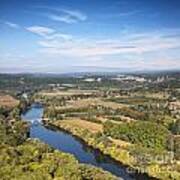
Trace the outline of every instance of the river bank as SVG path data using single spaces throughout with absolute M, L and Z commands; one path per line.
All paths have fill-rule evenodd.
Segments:
M 132 178 L 140 180 L 158 180 L 158 178 L 154 177 L 150 177 L 149 174 L 142 172 L 141 169 L 134 167 L 130 164 L 125 163 L 128 161 L 122 161 L 125 159 L 121 159 L 121 160 L 114 155 L 112 153 L 108 148 L 108 150 L 103 149 L 103 145 L 101 145 L 101 146 L 93 143 L 93 139 L 92 138 L 89 142 L 85 135 L 84 137 L 83 135 L 83 139 L 77 131 L 71 130 L 69 128 L 62 126 L 61 127 L 57 126 L 52 123 L 48 122 L 47 124 L 47 121 L 44 125 L 48 128 L 53 129 L 58 131 L 62 131 L 66 133 L 70 134 L 73 136 L 79 141 L 87 146 L 97 152 L 97 154 L 105 156 L 113 161 L 117 166 L 121 166 L 122 167 L 129 173 Z M 123 154 L 125 151 L 121 153 Z M 87 133 L 88 135 L 88 132 L 84 132 Z
M 167 169 L 167 167 L 160 166 L 162 165 L 160 164 L 149 164 L 141 165 L 143 164 L 138 164 L 135 158 L 131 153 L 131 152 L 132 151 L 127 148 L 123 148 L 118 146 L 112 142 L 109 142 L 107 138 L 99 135 L 99 137 L 98 137 L 86 129 L 79 128 L 67 124 L 61 123 L 63 121 L 46 121 L 45 124 L 48 125 L 53 126 L 60 129 L 60 130 L 64 130 L 71 134 L 80 139 L 85 143 L 92 147 L 93 148 L 98 150 L 104 154 L 109 156 L 113 159 L 122 164 L 125 166 L 128 172 L 135 175 L 140 177 L 144 175 L 144 180 L 145 178 L 150 179 L 177 179 L 179 178 L 179 174 L 175 171 Z
M 159 178 L 151 176 L 147 173 L 144 173 L 144 169 L 136 168 L 138 167 L 133 166 L 134 160 L 127 150 L 123 149 L 119 150 L 117 150 L 115 144 L 112 144 L 108 146 L 107 145 L 106 143 L 109 143 L 105 140 L 106 141 L 101 140 L 100 142 L 96 142 L 98 141 L 94 135 L 89 131 L 88 130 L 84 130 L 74 127 L 66 125 L 60 124 L 62 123 L 57 123 L 57 121 L 43 121 L 46 126 L 55 128 L 61 131 L 64 131 L 71 134 L 75 137 L 95 150 L 96 150 L 102 153 L 110 158 L 118 164 L 124 167 L 129 174 L 131 174 L 131 176 L 137 179 L 143 179 L 141 180 L 150 179 L 155 180 Z
M 116 176 L 120 179 L 130 180 L 134 180 L 136 178 L 132 178 L 126 171 L 123 167 L 116 164 L 104 155 L 101 156 L 95 149 L 90 148 L 86 145 L 75 138 L 69 133 L 66 133 L 62 131 L 58 131 L 54 129 L 49 128 L 40 122 L 34 124 L 33 122 L 35 122 L 37 118 L 42 120 L 43 111 L 43 107 L 35 107 L 31 106 L 33 107 L 27 111 L 26 114 L 23 114 L 22 119 L 27 120 L 25 121 L 31 122 L 30 134 L 30 138 L 34 138 L 38 139 L 53 148 L 59 150 L 63 152 L 72 154 L 77 159 L 79 163 L 90 165 L 91 166 L 92 164 L 94 168 L 97 168 L 108 173 L 111 173 Z

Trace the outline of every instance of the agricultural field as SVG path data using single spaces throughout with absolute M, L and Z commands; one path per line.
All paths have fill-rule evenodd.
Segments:
M 28 124 L 21 120 L 21 113 L 30 108 L 31 104 L 40 104 L 43 109 L 43 124 L 44 128 L 56 127 L 60 131 L 64 131 L 76 137 L 92 148 L 97 149 L 104 154 L 124 165 L 133 169 L 141 174 L 145 172 L 150 178 L 165 179 L 170 180 L 172 179 L 179 180 L 180 176 L 179 166 L 180 162 L 180 146 L 180 107 L 179 80 L 174 78 L 174 82 L 167 79 L 162 83 L 158 83 L 155 77 L 147 76 L 143 76 L 151 80 L 143 82 L 126 81 L 118 82 L 111 77 L 105 77 L 101 76 L 102 81 L 97 83 L 84 82 L 84 78 L 80 79 L 72 78 L 52 77 L 41 83 L 40 79 L 46 80 L 42 77 L 32 78 L 27 77 L 18 79 L 24 82 L 20 87 L 24 90 L 13 89 L 6 84 L 2 91 L 10 93 L 2 93 L 0 97 L 1 113 L 1 121 L 6 123 L 9 134 L 0 136 L 3 140 L 3 144 L 11 143 L 2 147 L 6 149 L 17 144 L 18 148 L 12 151 L 18 151 L 22 148 L 32 148 L 32 143 L 37 149 L 41 146 L 45 147 L 41 142 L 27 141 L 27 137 L 24 134 L 28 127 Z M 89 177 L 96 172 L 101 173 L 96 176 L 103 178 L 107 175 L 105 172 L 94 167 L 84 166 L 72 159 L 67 154 L 67 158 L 71 159 L 69 163 L 78 170 L 79 174 L 74 174 L 81 179 L 85 173 Z M 40 168 L 37 163 L 42 167 L 47 166 L 43 163 L 47 160 L 41 159 L 33 162 L 35 165 L 28 164 L 28 169 L 26 173 L 33 169 L 33 173 L 38 174 L 36 170 Z M 67 169 L 55 169 L 53 176 L 66 176 L 61 171 L 65 172 L 72 168 L 67 164 Z M 53 158 L 61 157 L 62 153 L 56 155 L 56 151 L 48 150 L 47 154 L 51 153 Z M 107 179 L 116 178 L 108 173 Z M 45 171 L 51 179 L 52 177 L 51 172 Z M 29 90 L 29 83 L 34 87 Z M 52 160 L 52 164 L 57 163 Z M 69 173 L 67 177 L 72 176 Z M 5 132 L 3 129 L 4 123 L 1 128 Z M 23 173 L 19 170 L 20 175 Z M 177 76 L 176 73 L 173 77 Z
M 19 101 L 11 96 L 10 95 L 0 94 L 0 107 L 3 107 L 12 108 L 18 105 L 19 103 Z
M 179 99 L 172 96 L 174 92 L 158 90 L 151 92 L 151 90 L 143 90 L 127 91 L 127 93 L 121 92 L 117 89 L 111 92 L 103 91 L 101 89 L 101 93 L 97 92 L 90 96 L 83 96 L 83 93 L 76 96 L 66 94 L 60 97 L 56 93 L 56 99 L 60 100 L 55 105 L 50 103 L 52 95 L 44 94 L 39 95 L 39 97 L 45 105 L 44 117 L 46 122 L 66 130 L 82 139 L 86 142 L 102 151 L 121 162 L 138 169 L 145 168 L 149 175 L 162 179 L 167 179 L 171 176 L 176 179 L 180 178 L 179 167 L 179 144 L 179 140 L 177 130 L 179 125 L 172 125 L 174 124 L 178 124 L 178 119 Z M 165 156 L 168 160 L 164 162 L 159 162 L 158 160 L 154 160 L 158 156 Z M 171 169 L 171 153 L 174 153 L 173 158 L 173 169 Z M 158 173 L 153 172 L 154 167 L 158 169 Z M 173 148 L 167 146 L 170 144 L 174 144 Z M 151 156 L 150 160 L 147 156 Z M 166 171 L 166 175 L 162 176 Z M 114 148 L 113 153 L 111 148 Z M 153 166 L 152 163 L 156 163 Z M 124 155 L 121 154 L 123 151 Z

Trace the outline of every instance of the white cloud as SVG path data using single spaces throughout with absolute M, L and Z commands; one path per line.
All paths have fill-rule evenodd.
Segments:
M 76 23 L 77 21 L 77 20 L 68 15 L 59 15 L 51 14 L 47 16 L 52 20 L 62 22 L 69 24 Z
M 51 43 L 55 40 L 62 43 L 62 42 L 66 40 L 66 41 L 70 41 L 72 38 L 72 36 L 68 34 L 56 32 L 56 30 L 54 29 L 42 26 L 33 26 L 25 28 L 26 30 L 38 35 L 42 37 L 44 41 L 45 39 L 47 43 L 51 42 Z M 38 44 L 42 44 L 44 43 L 40 43 Z
M 63 22 L 69 24 L 76 23 L 81 21 L 85 21 L 87 18 L 87 16 L 81 12 L 77 10 L 60 9 L 54 9 L 53 7 L 53 10 L 56 10 L 58 13 L 59 14 L 55 13 L 57 14 L 52 13 L 47 15 L 49 19 L 56 21 Z
M 6 20 L 5 24 L 10 27 L 13 28 L 17 29 L 21 27 L 17 24 L 7 21 Z
M 48 37 L 46 36 L 50 35 L 56 31 L 54 29 L 42 26 L 30 26 L 32 27 L 27 27 L 26 30 L 27 30 L 38 35 L 44 37 Z
M 85 57 L 92 56 L 113 55 L 130 53 L 133 54 L 139 54 L 137 55 L 148 53 L 162 51 L 164 51 L 175 48 L 180 48 L 180 36 L 179 38 L 175 37 L 164 38 L 161 34 L 157 33 L 151 33 L 147 34 L 135 34 L 130 36 L 113 39 L 101 39 L 103 40 L 90 39 L 84 38 L 86 39 L 71 38 L 70 40 L 66 39 L 63 41 L 59 40 L 55 38 L 52 40 L 43 40 L 39 43 L 42 47 L 43 52 L 46 52 L 50 54 L 57 54 L 61 55 Z
M 62 11 L 73 18 L 81 21 L 85 21 L 87 18 L 87 16 L 81 12 L 77 10 L 71 10 L 63 9 Z
M 58 39 L 63 40 L 61 39 L 67 40 L 71 40 L 72 39 L 72 35 L 63 33 L 55 33 L 53 34 L 52 34 L 46 37 L 47 40 L 52 40 L 56 39 L 57 40 Z
M 138 65 L 137 68 L 142 69 L 147 69 L 160 70 L 167 69 L 165 70 L 172 69 L 180 69 L 180 59 L 165 58 L 163 59 L 152 59 L 149 61 L 144 61 L 146 60 L 139 61 L 137 65 Z
M 77 63 L 87 66 L 96 65 L 100 67 L 101 66 L 124 68 L 132 67 L 136 69 L 147 69 L 145 68 L 154 69 L 167 69 L 180 68 L 180 56 L 175 52 L 176 55 L 172 56 L 169 52 L 174 49 L 180 49 L 180 35 L 179 37 L 180 29 L 172 30 L 164 30 L 153 32 L 145 33 L 141 33 L 127 34 L 120 37 L 112 38 L 103 38 L 99 39 L 93 38 L 83 38 L 75 37 L 69 34 L 60 33 L 57 30 L 42 26 L 32 26 L 25 29 L 36 34 L 42 37 L 38 43 L 40 47 L 39 52 L 40 52 L 39 57 L 40 55 L 43 59 L 46 57 L 50 59 L 62 60 L 70 59 L 76 60 Z
M 173 36 L 174 32 L 176 35 L 178 31 L 173 32 L 171 31 L 157 32 L 153 32 L 138 34 L 133 34 L 115 38 L 113 39 L 108 39 L 104 38 L 99 40 L 91 38 L 86 38 L 82 39 L 73 37 L 70 39 L 63 39 L 63 40 L 55 38 L 53 39 L 44 39 L 39 42 L 40 47 L 40 51 L 43 55 L 52 59 L 74 59 L 77 65 L 104 67 L 123 68 L 146 69 L 171 69 L 180 68 L 180 56 L 177 55 L 177 50 L 180 49 L 180 37 Z M 176 56 L 172 56 L 169 52 L 175 52 Z

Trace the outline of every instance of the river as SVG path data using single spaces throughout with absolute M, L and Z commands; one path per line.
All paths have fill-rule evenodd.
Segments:
M 135 179 L 140 180 L 151 179 L 146 176 L 147 175 L 139 174 L 140 175 L 134 174 L 130 174 L 127 172 L 127 168 L 120 164 L 116 162 L 108 156 L 104 155 L 98 151 L 93 149 L 86 145 L 75 137 L 68 133 L 60 130 L 57 130 L 43 126 L 42 122 L 43 108 L 43 107 L 35 105 L 32 105 L 28 111 L 22 115 L 22 119 L 26 120 L 31 122 L 30 135 L 31 138 L 37 138 L 41 140 L 43 142 L 51 146 L 52 147 L 61 151 L 73 154 L 78 160 L 81 164 L 82 163 L 90 164 L 103 169 L 110 172 L 115 175 L 125 180 L 133 180 Z

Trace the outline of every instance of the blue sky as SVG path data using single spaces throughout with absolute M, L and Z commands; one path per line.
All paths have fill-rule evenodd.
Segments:
M 180 0 L 174 0 L 102 0 L 34 0 L 0 0 L 0 72 L 52 72 L 57 73 L 77 71 L 85 71 L 111 69 L 109 70 L 118 69 L 130 71 L 135 70 L 152 70 L 175 69 L 180 69 Z

